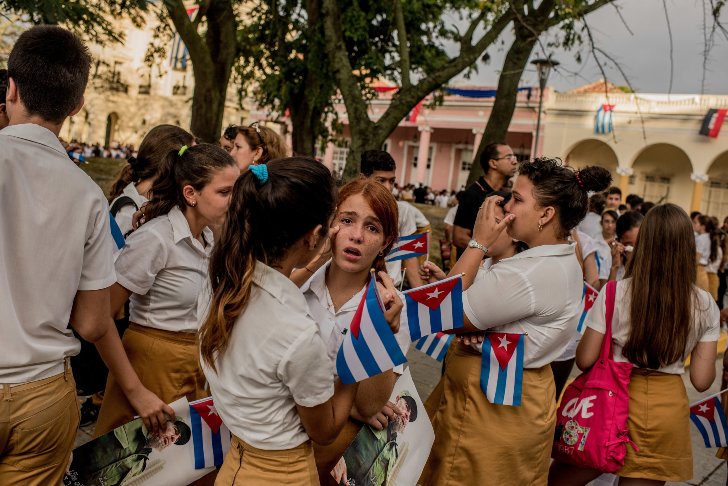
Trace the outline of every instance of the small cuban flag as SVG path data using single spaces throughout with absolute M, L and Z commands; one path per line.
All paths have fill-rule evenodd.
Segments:
M 582 336 L 585 328 L 584 324 L 589 311 L 592 307 L 599 293 L 598 291 L 584 281 L 583 294 L 583 311 L 580 318 L 577 328 L 577 332 Z
M 416 348 L 439 362 L 443 360 L 452 341 L 454 336 L 440 332 L 423 337 L 416 342 Z
M 523 367 L 524 353 L 524 334 L 495 332 L 487 332 L 482 347 L 482 357 L 480 383 L 481 387 L 489 402 L 499 405 L 521 406 Z
M 386 321 L 381 300 L 379 296 L 375 277 L 372 273 L 367 289 L 355 313 L 347 333 L 337 354 L 336 363 L 337 373 L 344 384 L 352 384 L 391 369 L 407 361 L 400 347 L 394 334 Z
M 397 239 L 388 255 L 385 259 L 388 262 L 399 260 L 404 260 L 429 254 L 429 232 L 424 233 L 418 233 L 408 236 L 402 236 Z
M 109 213 L 110 225 L 110 231 L 113 239 L 118 250 L 125 246 L 125 240 L 124 236 L 113 215 L 114 214 Z
M 704 118 L 699 133 L 712 138 L 717 138 L 720 132 L 721 128 L 728 113 L 728 109 L 709 109 Z
M 595 118 L 595 133 L 600 134 L 604 134 L 611 133 L 613 130 L 612 114 L 614 109 L 616 105 L 610 104 L 602 104 L 597 111 Z
M 203 469 L 221 465 L 230 447 L 231 439 L 231 434 L 229 430 L 223 423 L 214 405 L 212 397 L 199 400 L 189 403 L 194 456 L 194 469 Z
M 413 342 L 425 336 L 446 330 L 461 328 L 464 324 L 462 293 L 462 275 L 457 275 L 437 282 L 412 289 L 404 292 L 410 336 Z
M 700 433 L 707 448 L 722 447 L 728 447 L 728 424 L 720 401 L 718 397 L 714 397 L 698 403 L 690 407 L 690 418 Z

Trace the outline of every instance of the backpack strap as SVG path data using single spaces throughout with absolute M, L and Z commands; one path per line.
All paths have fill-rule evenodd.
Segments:
M 136 212 L 139 208 L 132 198 L 128 196 L 122 195 L 115 200 L 110 207 L 109 212 L 115 217 L 118 212 L 124 207 L 129 205 L 133 205 Z
M 606 317 L 605 333 L 600 352 L 600 359 L 613 359 L 612 340 L 612 324 L 614 312 L 616 293 L 616 281 L 611 280 L 607 282 L 606 289 L 606 312 L 605 319 Z

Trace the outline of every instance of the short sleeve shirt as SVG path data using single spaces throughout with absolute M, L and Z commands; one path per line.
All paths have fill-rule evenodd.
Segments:
M 702 265 L 708 265 L 709 262 L 711 245 L 710 236 L 707 232 L 696 236 L 696 247 L 699 258 L 698 264 Z
M 516 333 L 526 333 L 524 348 L 524 368 L 539 368 L 550 363 L 559 357 L 573 336 L 582 310 L 581 301 L 583 289 L 583 280 L 581 268 L 575 256 L 574 244 L 559 244 L 538 246 L 498 262 L 483 273 L 463 295 L 463 305 L 465 314 L 471 323 L 480 329 Z
M 114 245 L 110 230 L 108 204 L 99 186 L 70 160 L 58 138 L 46 128 L 33 124 L 7 126 L 0 134 L 0 337 L 0 383 L 22 383 L 43 379 L 63 371 L 64 358 L 78 353 L 80 344 L 69 328 L 69 318 L 77 291 L 101 290 L 114 283 L 113 255 Z
M 206 246 L 192 236 L 188 222 L 179 208 L 175 207 L 167 214 L 157 217 L 143 225 L 129 236 L 115 263 L 118 283 L 133 293 L 130 299 L 130 321 L 146 327 L 175 332 L 196 332 L 198 328 L 197 301 L 208 275 L 209 258 L 213 243 L 213 236 L 209 227 L 202 230 Z
M 414 212 L 415 208 L 410 204 L 404 201 L 397 201 L 398 211 L 398 236 L 409 236 L 413 234 L 417 231 L 416 217 Z M 398 287 L 402 281 L 402 260 L 398 260 L 391 262 L 386 262 L 386 268 L 387 272 L 393 280 L 396 287 Z
M 685 358 L 691 352 L 698 342 L 710 342 L 718 340 L 720 333 L 720 324 L 719 309 L 709 293 L 694 286 L 697 299 L 693 316 L 693 329 L 688 338 L 688 342 L 685 351 Z M 627 360 L 622 354 L 622 350 L 629 337 L 630 323 L 629 317 L 631 300 L 629 288 L 633 278 L 628 278 L 617 282 L 616 286 L 614 315 L 612 325 L 613 356 L 615 361 L 626 362 Z M 600 293 L 586 318 L 586 326 L 602 334 L 606 334 L 606 285 Z M 683 374 L 685 369 L 682 359 L 657 370 L 664 373 L 675 374 Z
M 293 448 L 309 440 L 296 409 L 296 404 L 307 407 L 313 407 L 324 403 L 334 395 L 334 380 L 330 360 L 321 358 L 328 354 L 316 324 L 309 314 L 305 298 L 298 287 L 284 275 L 257 261 L 248 305 L 235 322 L 226 351 L 215 359 L 217 372 L 202 364 L 216 407 L 223 421 L 234 435 L 256 448 L 267 450 L 280 450 Z

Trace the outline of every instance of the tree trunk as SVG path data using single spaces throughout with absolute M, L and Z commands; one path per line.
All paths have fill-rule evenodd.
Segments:
M 479 162 L 481 153 L 488 144 L 492 143 L 505 142 L 511 120 L 516 106 L 519 82 L 527 64 L 529 58 L 538 39 L 532 32 L 520 26 L 515 29 L 516 37 L 505 58 L 502 71 L 499 80 L 495 99 L 491 114 L 487 121 L 481 143 L 473 157 L 473 163 L 468 179 L 468 185 L 483 175 L 483 170 Z

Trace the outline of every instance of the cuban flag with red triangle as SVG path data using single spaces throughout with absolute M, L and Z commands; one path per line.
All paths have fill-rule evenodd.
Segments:
M 462 295 L 462 275 L 457 275 L 437 282 L 412 289 L 404 292 L 407 317 L 411 340 L 416 341 L 422 337 L 435 333 L 463 327 L 464 321 Z
M 389 262 L 408 259 L 429 254 L 429 232 L 424 233 L 418 233 L 408 236 L 402 236 L 397 239 L 389 253 L 385 259 L 385 261 Z
M 583 334 L 585 328 L 584 324 L 589 311 L 592 307 L 599 293 L 598 291 L 584 281 L 582 300 L 583 298 L 583 311 L 580 318 L 577 328 L 577 332 L 581 335 Z
M 499 405 L 521 406 L 524 351 L 524 334 L 496 332 L 487 332 L 482 345 L 482 355 L 480 385 L 489 402 Z
M 379 296 L 375 277 L 372 275 L 370 282 L 349 326 L 349 331 L 345 336 L 336 358 L 336 369 L 339 377 L 344 384 L 352 384 L 391 369 L 407 361 L 394 334 L 386 321 L 381 300 Z
M 728 424 L 720 401 L 718 397 L 714 397 L 700 402 L 690 407 L 690 418 L 700 433 L 704 441 L 706 448 L 723 447 L 728 447 Z
M 203 469 L 221 465 L 230 447 L 231 439 L 231 434 L 229 430 L 223 423 L 214 405 L 212 397 L 202 399 L 189 403 L 194 456 L 194 469 Z
M 454 336 L 439 332 L 423 337 L 416 342 L 416 348 L 439 362 L 443 360 Z

